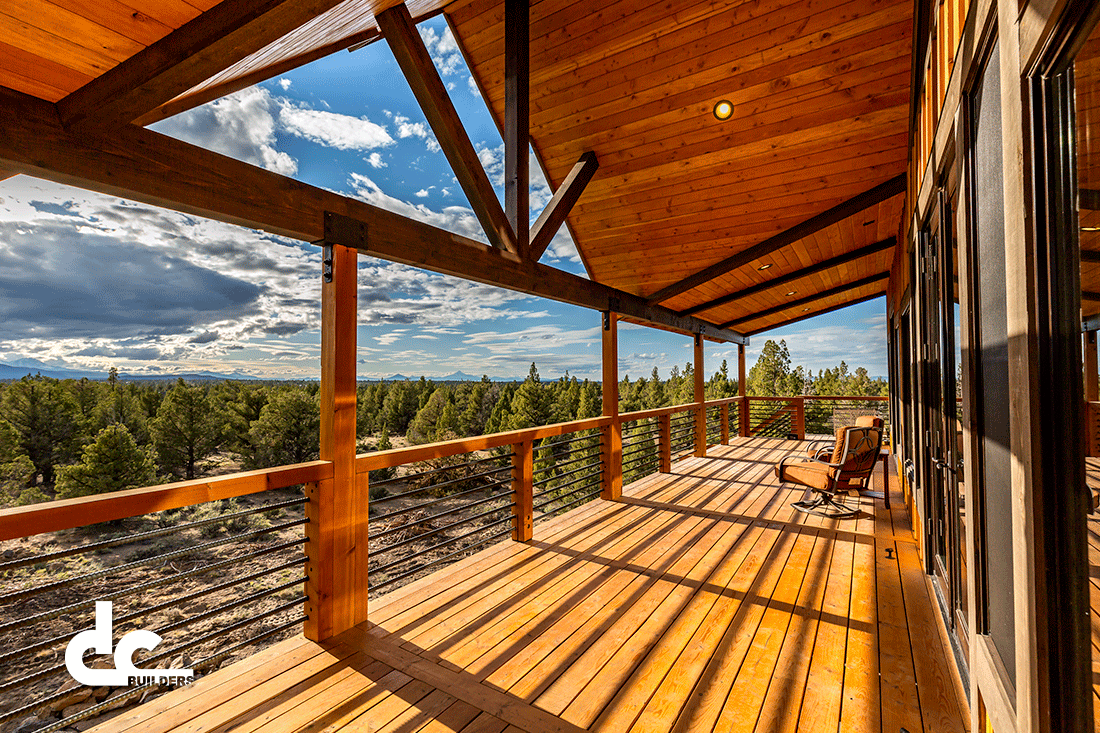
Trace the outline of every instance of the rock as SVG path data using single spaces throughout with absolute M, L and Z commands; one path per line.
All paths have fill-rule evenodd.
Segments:
M 49 721 L 43 721 L 36 717 L 29 717 L 21 721 L 18 726 L 14 729 L 13 733 L 33 733 L 49 725 Z
M 103 715 L 74 723 L 72 728 L 82 733 L 123 713 L 120 709 Z
M 121 690 L 110 697 L 101 703 L 105 706 L 101 709 L 105 712 L 115 710 L 136 701 L 136 697 L 125 697 L 129 690 Z
M 97 701 L 101 701 L 105 699 L 110 694 L 111 688 L 109 687 L 102 687 L 94 689 L 94 696 Z
M 63 718 L 67 718 L 90 708 L 96 704 L 94 701 L 89 700 L 65 707 L 61 713 Z
M 81 685 L 74 680 L 68 680 L 58 691 L 58 693 L 69 693 L 53 702 L 53 710 L 60 710 L 85 701 L 92 697 L 93 693 L 93 688 Z
M 10 560 L 14 559 L 15 555 L 15 551 L 11 548 L 3 550 L 3 560 Z

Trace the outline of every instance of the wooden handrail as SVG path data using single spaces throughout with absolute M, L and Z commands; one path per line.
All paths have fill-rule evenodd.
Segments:
M 697 408 L 697 403 L 687 403 L 683 404 L 626 413 L 621 413 L 618 417 L 620 423 L 624 423 L 683 412 L 687 412 Z M 708 406 L 712 403 L 708 402 Z
M 332 463 L 327 461 L 314 461 L 251 471 L 77 498 L 60 500 L 0 510 L 0 541 L 7 540 L 127 518 L 306 483 L 330 479 L 333 475 Z
M 500 447 L 584 430 L 601 428 L 614 422 L 611 416 L 593 418 L 532 428 L 394 449 L 387 451 L 357 455 L 356 471 L 359 475 L 374 470 L 466 453 Z

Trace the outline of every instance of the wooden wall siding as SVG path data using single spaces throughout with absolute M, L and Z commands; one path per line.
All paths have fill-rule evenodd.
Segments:
M 931 155 L 940 118 L 944 105 L 948 85 L 962 38 L 962 32 L 971 0 L 941 0 L 934 10 L 934 21 L 930 43 L 931 52 L 927 55 L 919 104 L 917 132 L 915 143 L 915 192 L 921 188 L 927 163 Z
M 601 167 L 568 218 L 594 279 L 646 296 L 901 173 L 905 169 L 912 4 L 895 0 L 817 0 L 810 2 L 735 3 L 717 0 L 642 6 L 627 0 L 603 3 L 595 13 L 589 3 L 541 1 L 531 6 L 531 138 L 556 188 L 584 150 L 595 151 Z M 502 7 L 494 0 L 458 0 L 446 9 L 495 118 L 503 120 Z M 730 291 L 711 287 L 694 290 L 669 305 L 682 309 Z M 715 100 L 725 98 L 735 103 L 733 119 L 719 123 L 710 112 Z M 835 253 L 859 247 L 837 227 Z M 755 283 L 747 269 L 736 282 Z

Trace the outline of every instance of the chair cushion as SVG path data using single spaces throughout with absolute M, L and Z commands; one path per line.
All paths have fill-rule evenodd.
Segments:
M 857 418 L 855 425 L 858 427 L 870 427 L 880 429 L 883 427 L 883 422 L 882 418 L 875 416 L 862 416 Z
M 799 462 L 791 462 L 775 467 L 775 473 L 780 482 L 790 482 L 820 489 L 828 489 L 830 485 L 830 477 L 829 468 L 824 464 L 814 461 L 801 461 Z

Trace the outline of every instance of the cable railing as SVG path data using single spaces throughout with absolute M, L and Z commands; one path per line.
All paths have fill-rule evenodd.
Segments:
M 74 634 L 95 628 L 96 601 L 112 602 L 117 636 L 143 628 L 163 635 L 163 642 L 134 656 L 137 667 L 191 668 L 199 676 L 277 639 L 304 631 L 313 639 L 313 609 L 323 596 L 314 594 L 310 555 L 323 548 L 318 528 L 326 515 L 322 497 L 335 479 L 338 462 L 314 462 L 0 511 L 0 540 L 22 539 L 6 546 L 0 562 L 0 731 L 33 714 L 55 731 L 159 693 L 153 683 L 117 689 L 74 686 L 65 674 L 64 651 Z M 726 398 L 355 456 L 352 490 L 369 498 L 363 535 L 369 550 L 352 584 L 374 596 L 413 581 L 507 538 L 523 541 L 533 538 L 533 527 L 603 496 L 614 498 L 622 486 L 671 469 L 675 461 L 705 454 L 705 448 L 744 434 L 784 437 L 833 432 L 833 424 L 867 414 L 885 415 L 885 398 L 807 397 L 786 398 Z
M 29 506 L 5 511 L 0 523 L 0 538 L 20 540 L 6 543 L 0 573 L 0 730 L 9 730 L 30 716 L 43 725 L 35 730 L 57 731 L 160 694 L 176 682 L 164 670 L 191 670 L 196 678 L 283 638 L 299 633 L 306 618 L 306 498 L 298 483 L 332 474 L 328 463 L 316 463 Z M 65 652 L 77 633 L 94 630 L 109 622 L 113 632 L 111 644 L 136 630 L 152 631 L 162 639 L 150 648 L 138 646 L 132 657 L 136 669 L 158 671 L 123 685 L 80 686 L 71 676 Z M 104 666 L 89 656 L 82 663 L 94 670 Z M 109 603 L 111 619 L 98 618 L 107 608 Z
M 660 471 L 661 467 L 661 424 L 658 416 L 629 420 L 624 420 L 622 424 L 623 449 L 622 458 L 623 483 L 628 484 Z

